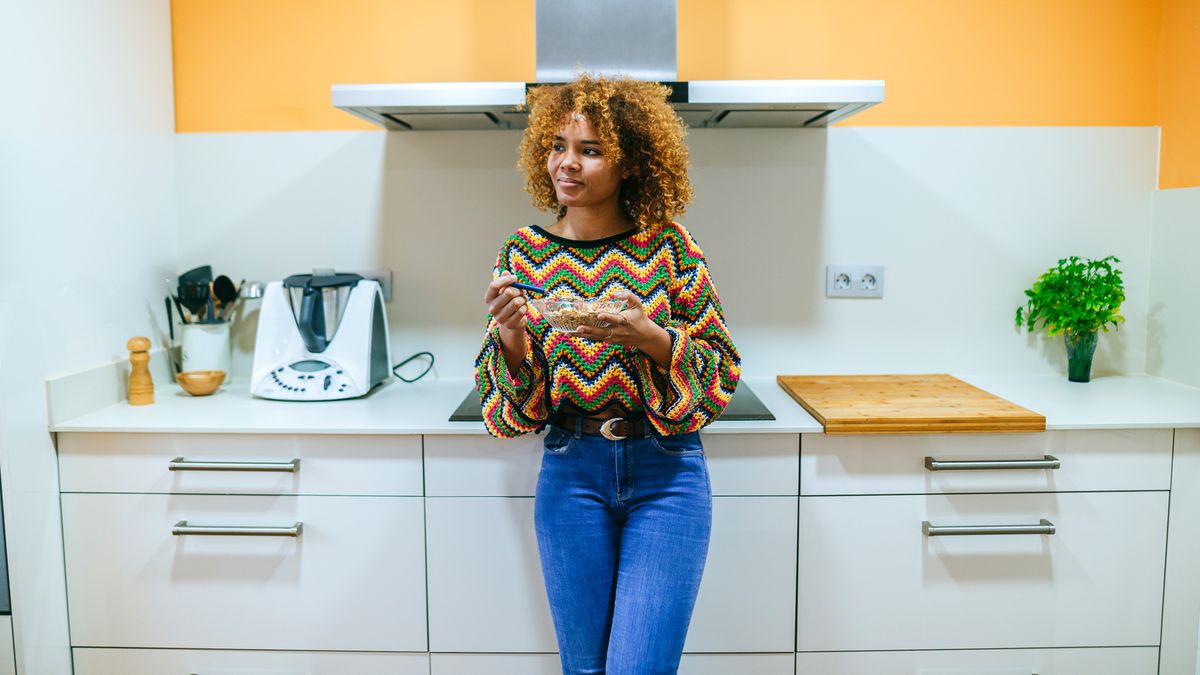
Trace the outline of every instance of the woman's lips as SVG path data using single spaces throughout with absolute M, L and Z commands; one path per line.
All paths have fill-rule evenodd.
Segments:
M 582 185 L 582 182 L 567 178 L 559 178 L 557 182 L 560 186 L 567 187 L 573 187 Z

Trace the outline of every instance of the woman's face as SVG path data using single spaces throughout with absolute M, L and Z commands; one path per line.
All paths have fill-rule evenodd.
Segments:
M 547 170 L 555 187 L 558 203 L 568 207 L 587 207 L 601 205 L 610 201 L 615 203 L 618 198 L 622 175 L 620 167 L 612 163 L 605 156 L 597 135 L 589 121 L 579 113 L 572 113 L 557 134 L 547 161 Z

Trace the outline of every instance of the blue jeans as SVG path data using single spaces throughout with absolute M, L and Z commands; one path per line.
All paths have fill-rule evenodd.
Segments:
M 663 437 L 647 431 L 646 436 L 617 441 L 548 426 L 535 500 L 535 522 L 541 565 L 565 675 L 663 675 L 676 674 L 705 562 L 711 529 L 711 485 L 699 433 Z

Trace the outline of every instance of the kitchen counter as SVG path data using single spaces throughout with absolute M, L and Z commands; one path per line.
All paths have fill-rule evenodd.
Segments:
M 486 434 L 480 422 L 451 422 L 447 420 L 474 384 L 468 377 L 406 383 L 394 380 L 363 398 L 345 401 L 306 403 L 272 401 L 250 397 L 245 382 L 235 382 L 209 397 L 191 397 L 174 385 L 158 385 L 155 405 L 133 407 L 124 402 L 51 424 L 52 432 L 302 433 L 323 434 Z M 1087 384 L 1072 383 L 1062 376 L 954 376 L 1046 416 L 1048 429 L 1163 428 L 1200 427 L 1200 389 L 1149 376 L 1100 377 Z M 777 385 L 774 377 L 744 379 L 777 419 L 770 421 L 719 421 L 706 428 L 706 433 L 820 433 L 823 427 Z
M 1116 376 L 1095 378 L 1090 383 L 1072 383 L 1064 376 L 957 376 L 965 381 L 986 391 L 1044 415 L 1047 420 L 1047 430 L 1088 429 L 1188 428 L 1200 427 L 1200 389 L 1153 376 Z
M 118 391 L 115 371 L 52 382 L 49 407 L 63 414 L 55 422 L 64 558 L 76 672 L 141 675 L 247 667 L 246 654 L 262 654 L 264 668 L 344 673 L 558 673 L 553 626 L 541 578 L 533 515 L 542 453 L 538 438 L 491 440 L 480 422 L 448 421 L 473 385 L 467 378 L 391 383 L 361 400 L 296 404 L 251 398 L 237 381 L 212 397 L 194 398 L 160 385 L 155 405 L 136 407 L 96 399 Z M 946 665 L 963 671 L 995 668 L 999 653 L 1015 671 L 1099 675 L 1155 672 L 1158 663 L 1194 659 L 1199 586 L 1193 582 L 1200 538 L 1200 427 L 1200 404 L 1200 390 L 1152 377 L 1112 377 L 1075 385 L 1060 377 L 959 377 L 1045 415 L 1052 433 L 829 436 L 771 377 L 745 380 L 776 420 L 718 421 L 706 429 L 705 451 L 713 496 L 711 541 L 685 650 L 690 673 L 878 672 L 913 655 L 912 670 Z M 987 530 L 1000 522 L 1041 528 L 1052 522 L 1055 536 L 927 539 L 927 526 Z M 1021 470 L 929 472 L 924 459 L 1012 462 Z M 190 537 L 203 533 L 244 533 L 246 527 L 289 537 Z M 975 607 L 977 620 L 961 621 L 963 606 Z M 1054 468 L 1027 465 L 1053 454 Z M 303 660 L 314 654 L 329 660 L 328 668 Z M 1030 620 L 1009 620 L 1014 605 Z

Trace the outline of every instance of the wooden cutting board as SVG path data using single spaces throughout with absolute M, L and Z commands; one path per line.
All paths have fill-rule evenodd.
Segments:
M 845 375 L 811 376 L 778 375 L 777 381 L 795 400 L 824 425 L 826 434 L 905 434 L 961 432 L 1025 432 L 1045 430 L 1045 417 L 946 374 L 921 375 Z

